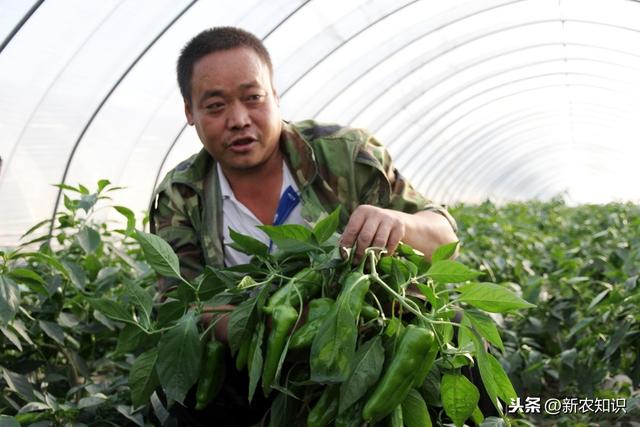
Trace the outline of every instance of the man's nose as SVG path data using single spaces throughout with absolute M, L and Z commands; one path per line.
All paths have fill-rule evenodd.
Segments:
M 227 122 L 227 127 L 231 129 L 238 129 L 243 128 L 250 125 L 250 118 L 249 113 L 246 107 L 243 103 L 239 101 L 235 101 L 229 105 L 228 109 Z

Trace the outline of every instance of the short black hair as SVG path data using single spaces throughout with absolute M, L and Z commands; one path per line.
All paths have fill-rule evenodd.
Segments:
M 258 56 L 268 67 L 271 77 L 273 74 L 273 68 L 270 56 L 262 41 L 254 35 L 242 29 L 234 27 L 225 26 L 212 28 L 203 31 L 189 41 L 182 50 L 177 63 L 177 77 L 178 83 L 183 99 L 190 103 L 191 101 L 191 86 L 194 66 L 196 62 L 208 54 L 220 51 L 243 47 L 249 48 L 256 52 Z

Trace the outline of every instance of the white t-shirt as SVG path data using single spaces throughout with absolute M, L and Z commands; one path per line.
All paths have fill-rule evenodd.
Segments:
M 233 241 L 230 236 L 229 228 L 244 235 L 248 235 L 264 243 L 269 246 L 270 240 L 266 234 L 256 226 L 263 225 L 257 217 L 243 204 L 236 198 L 231 188 L 229 183 L 222 170 L 219 163 L 217 163 L 217 171 L 219 179 L 223 202 L 223 229 L 224 261 L 225 266 L 230 266 L 248 263 L 251 257 L 229 246 Z M 283 174 L 283 178 L 282 187 L 280 193 L 281 196 L 290 185 L 299 196 L 299 191 L 291 173 L 285 162 L 282 162 Z M 306 224 L 301 214 L 301 203 L 298 203 L 284 222 L 286 224 L 298 224 L 302 225 Z

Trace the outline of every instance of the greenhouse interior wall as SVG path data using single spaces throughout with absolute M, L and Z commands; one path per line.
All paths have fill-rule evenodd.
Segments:
M 227 367 L 245 378 L 256 407 L 265 394 L 270 409 L 261 421 L 276 425 L 310 425 L 319 395 L 339 403 L 324 425 L 589 425 L 640 426 L 640 119 L 640 1 L 634 0 L 234 0 L 0 0 L 0 388 L 0 425 L 164 425 L 189 420 L 212 326 L 197 319 L 213 305 L 243 306 L 245 315 L 231 314 L 227 359 L 239 357 L 240 341 L 256 341 L 244 368 Z M 182 254 L 151 232 L 148 215 L 161 180 L 184 160 L 204 149 L 195 128 L 188 124 L 175 70 L 182 47 L 201 31 L 218 26 L 239 27 L 257 36 L 269 51 L 273 65 L 272 83 L 283 120 L 293 123 L 309 120 L 369 131 L 388 151 L 396 171 L 433 205 L 451 213 L 459 242 L 426 254 L 404 244 L 387 257 L 367 251 L 359 272 L 370 281 L 364 303 L 377 312 L 368 321 L 357 309 L 353 319 L 353 348 L 341 343 L 336 332 L 334 351 L 370 368 L 365 375 L 353 367 L 343 379 L 318 374 L 320 338 L 299 358 L 309 363 L 310 376 L 297 378 L 289 359 L 290 334 L 272 387 L 265 383 L 269 344 L 263 321 L 271 316 L 265 299 L 299 271 L 301 257 L 322 283 L 322 294 L 340 306 L 344 276 L 355 274 L 336 248 L 339 213 L 328 213 L 308 230 L 264 228 L 267 245 L 242 236 L 232 237 L 234 247 L 254 258 L 244 269 L 202 264 L 199 278 L 185 276 Z M 424 328 L 435 342 L 428 378 L 410 388 L 381 419 L 366 417 L 374 390 L 403 336 Z M 161 295 L 158 280 L 175 284 L 177 294 Z M 287 256 L 272 255 L 271 243 Z

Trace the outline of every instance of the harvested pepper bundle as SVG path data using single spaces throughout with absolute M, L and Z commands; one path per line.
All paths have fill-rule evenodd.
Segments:
M 279 250 L 271 255 L 265 245 L 247 236 L 231 232 L 235 248 L 254 256 L 250 264 L 217 270 L 210 268 L 193 283 L 184 280 L 175 292 L 175 298 L 196 313 L 225 304 L 237 305 L 228 318 L 228 344 L 238 370 L 246 370 L 249 377 L 248 401 L 252 400 L 259 383 L 265 396 L 274 398 L 269 417 L 271 426 L 307 425 L 312 426 L 426 426 L 437 420 L 447 420 L 460 427 L 469 419 L 478 424 L 485 418 L 478 407 L 479 389 L 462 374 L 462 368 L 477 364 L 485 392 L 501 415 L 503 406 L 517 397 L 505 372 L 490 351 L 502 346 L 496 326 L 485 311 L 503 313 L 533 306 L 504 286 L 476 281 L 480 272 L 450 259 L 456 251 L 457 243 L 443 246 L 434 253 L 430 262 L 409 246 L 401 244 L 396 254 L 380 256 L 380 249 L 367 249 L 363 260 L 356 266 L 342 256 L 337 241 L 338 210 L 310 229 L 298 225 L 262 226 Z M 189 325 L 199 331 L 203 345 L 213 325 Z M 217 387 L 207 383 L 202 400 L 209 399 Z M 200 374 L 211 369 L 209 361 L 202 360 Z M 452 321 L 457 313 L 463 314 L 461 323 Z M 153 236 L 138 233 L 141 239 L 154 240 Z M 167 265 L 157 265 L 157 271 L 167 272 Z M 185 395 L 191 384 L 181 384 Z

